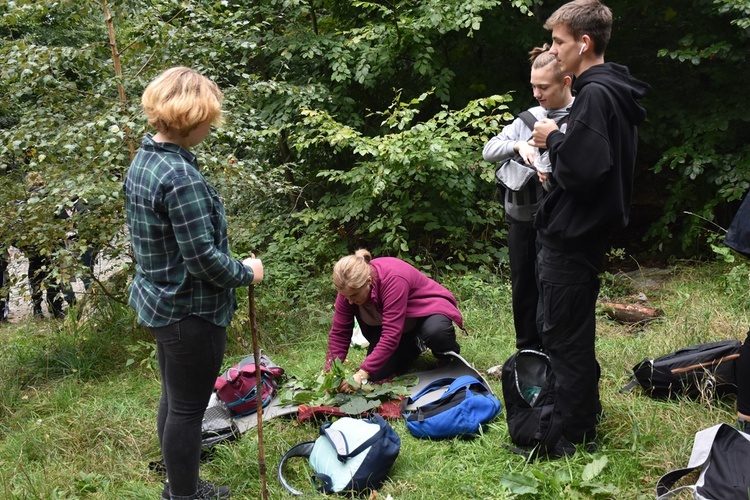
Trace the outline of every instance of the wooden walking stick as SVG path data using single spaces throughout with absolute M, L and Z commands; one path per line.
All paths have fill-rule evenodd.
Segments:
M 263 500 L 268 500 L 268 493 L 266 479 L 266 466 L 263 443 L 262 417 L 263 405 L 262 389 L 263 385 L 262 378 L 262 373 L 260 367 L 261 363 L 255 307 L 254 292 L 254 285 L 250 284 L 248 289 L 249 311 L 249 315 L 251 326 L 253 352 L 256 368 L 257 425 L 258 441 L 258 455 L 259 469 L 261 480 L 261 494 Z

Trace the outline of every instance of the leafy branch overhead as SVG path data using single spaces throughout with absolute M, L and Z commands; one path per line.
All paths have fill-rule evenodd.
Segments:
M 416 385 L 419 377 L 408 375 L 394 378 L 392 383 L 358 384 L 348 372 L 340 360 L 334 359 L 330 371 L 307 377 L 303 376 L 291 379 L 280 392 L 280 401 L 283 406 L 300 405 L 338 407 L 341 411 L 351 415 L 359 415 L 377 408 L 384 403 L 395 400 L 410 394 L 409 387 Z M 338 388 L 344 380 L 358 389 L 350 394 L 339 392 Z
M 354 248 L 366 247 L 376 255 L 399 256 L 430 272 L 436 269 L 457 272 L 482 268 L 493 273 L 507 265 L 506 224 L 491 165 L 482 160 L 481 147 L 520 111 L 536 104 L 529 85 L 528 50 L 550 39 L 542 23 L 559 3 L 527 0 L 412 0 L 400 2 L 295 2 L 226 0 L 182 2 L 37 0 L 0 3 L 0 218 L 10 223 L 0 226 L 0 243 L 34 246 L 53 255 L 58 274 L 80 275 L 74 256 L 81 248 L 60 248 L 57 235 L 77 231 L 79 245 L 101 248 L 101 256 L 113 261 L 128 256 L 122 241 L 123 209 L 121 185 L 133 148 L 149 129 L 139 105 L 144 86 L 166 67 L 187 63 L 216 80 L 225 95 L 226 123 L 196 149 L 203 173 L 225 199 L 233 251 L 262 255 L 293 298 L 306 294 L 308 278 Z M 685 215 L 688 211 L 724 227 L 750 186 L 749 93 L 736 92 L 737 83 L 750 80 L 747 46 L 750 0 L 656 3 L 610 0 L 616 22 L 606 59 L 622 63 L 653 88 L 644 102 L 649 118 L 640 131 L 632 221 L 639 223 L 628 243 L 639 250 L 645 243 L 670 255 L 691 256 L 710 251 L 701 220 Z M 88 213 L 60 222 L 49 214 L 81 197 L 89 202 Z M 39 171 L 49 187 L 36 200 L 26 200 L 25 175 Z M 685 96 L 700 96 L 700 112 L 684 104 Z

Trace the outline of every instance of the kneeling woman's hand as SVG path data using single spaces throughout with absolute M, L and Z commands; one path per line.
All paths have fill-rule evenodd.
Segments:
M 361 369 L 354 373 L 352 377 L 354 379 L 355 385 L 350 384 L 347 379 L 341 382 L 338 388 L 339 392 L 347 393 L 351 393 L 361 388 L 363 384 L 367 384 L 369 377 L 369 373 Z

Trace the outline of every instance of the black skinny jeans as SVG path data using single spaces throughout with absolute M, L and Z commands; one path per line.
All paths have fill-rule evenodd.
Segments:
M 201 425 L 204 414 L 222 364 L 226 346 L 226 328 L 217 326 L 196 316 L 190 316 L 169 326 L 150 329 L 157 343 L 157 354 L 161 378 L 162 392 L 157 415 L 157 432 L 166 469 L 172 500 L 192 499 L 197 490 L 201 449 Z

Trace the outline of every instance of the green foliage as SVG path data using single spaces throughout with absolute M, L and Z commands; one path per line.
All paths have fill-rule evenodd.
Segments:
M 736 299 L 738 307 L 747 306 L 750 302 L 750 266 L 746 261 L 741 264 L 734 266 L 723 276 L 723 280 L 726 286 L 726 291 L 727 295 Z
M 725 13 L 738 17 L 732 20 L 731 22 L 741 28 L 746 29 L 750 27 L 750 3 L 746 0 L 715 0 L 715 4 L 719 6 L 719 13 Z
M 126 345 L 126 349 L 132 356 L 136 356 L 141 359 L 137 362 L 142 366 L 154 371 L 158 371 L 158 365 L 156 345 L 154 342 L 138 341 L 134 344 Z M 125 366 L 128 367 L 136 363 L 137 360 L 133 357 L 127 359 Z
M 601 485 L 594 481 L 602 472 L 608 464 L 609 460 L 607 455 L 601 455 L 588 463 L 583 469 L 579 478 L 574 478 L 569 470 L 562 469 L 549 474 L 538 470 L 531 471 L 524 473 L 511 473 L 504 475 L 499 483 L 515 495 L 534 495 L 538 497 L 543 491 L 548 495 L 570 498 L 574 495 L 584 495 L 590 498 L 615 498 L 622 493 L 619 488 L 611 484 Z
M 227 124 L 196 149 L 202 170 L 223 196 L 227 209 L 235 254 L 258 253 L 269 265 L 269 277 L 286 290 L 281 297 L 261 299 L 287 309 L 302 295 L 316 292 L 308 284 L 316 273 L 356 247 L 368 247 L 376 254 L 400 256 L 425 268 L 500 270 L 506 259 L 503 213 L 491 177 L 491 166 L 481 161 L 481 145 L 521 110 L 534 104 L 528 84 L 527 50 L 550 39 L 541 23 L 558 5 L 534 0 L 412 0 L 396 3 L 258 0 L 132 2 L 18 0 L 0 5 L 0 215 L 9 222 L 0 228 L 0 242 L 35 248 L 54 257 L 56 275 L 76 277 L 85 272 L 76 258 L 84 247 L 94 246 L 105 259 L 120 260 L 129 252 L 123 243 L 122 177 L 147 127 L 138 105 L 145 84 L 168 65 L 187 64 L 214 78 L 224 91 Z M 668 255 L 703 255 L 708 251 L 698 219 L 684 215 L 687 211 L 723 226 L 750 184 L 745 93 L 736 92 L 737 82 L 747 80 L 747 0 L 678 0 L 665 4 L 612 0 L 616 26 L 606 59 L 623 63 L 653 87 L 644 103 L 650 116 L 642 128 L 635 205 L 645 203 L 649 219 L 648 243 Z M 23 180 L 29 172 L 40 172 L 47 186 L 32 198 Z M 62 221 L 53 215 L 82 198 L 88 202 L 87 210 Z M 75 245 L 63 245 L 65 233 L 78 233 Z
M 409 396 L 408 387 L 418 384 L 418 378 L 413 376 L 397 377 L 391 382 L 361 385 L 354 380 L 350 372 L 339 359 L 335 359 L 332 363 L 330 370 L 312 377 L 299 375 L 280 392 L 280 401 L 282 405 L 333 406 L 350 415 L 361 415 L 366 412 L 377 408 L 383 403 L 397 399 L 401 396 Z M 345 379 L 351 387 L 357 389 L 352 393 L 342 393 L 338 389 Z
M 632 284 L 630 280 L 626 279 L 619 273 L 606 270 L 600 274 L 601 289 L 599 293 L 600 297 L 610 300 L 617 300 L 617 298 L 628 296 L 633 293 Z M 613 248 L 607 253 L 606 257 L 611 267 L 617 268 L 621 267 L 622 262 L 626 260 L 627 256 L 623 248 Z
M 422 261 L 465 268 L 502 261 L 502 214 L 485 164 L 480 163 L 481 144 L 511 118 L 504 104 L 492 110 L 492 98 L 459 105 L 459 111 L 452 111 L 448 103 L 466 87 L 454 68 L 471 57 L 486 15 L 502 4 L 499 0 L 450 1 L 421 0 L 390 6 L 366 3 L 245 1 L 83 2 L 45 0 L 38 2 L 12 2 L 1 7 L 0 94 L 4 96 L 1 112 L 0 177 L 0 212 L 15 225 L 0 227 L 0 241 L 53 254 L 58 275 L 79 276 L 85 271 L 75 258 L 85 246 L 96 247 L 102 259 L 119 260 L 128 254 L 122 240 L 121 180 L 141 136 L 148 131 L 137 101 L 146 83 L 167 66 L 186 63 L 216 80 L 225 93 L 227 124 L 196 149 L 203 170 L 225 199 L 233 247 L 238 256 L 254 252 L 270 263 L 269 278 L 284 284 L 290 301 L 303 294 L 311 274 L 359 244 Z M 40 172 L 47 186 L 31 200 L 22 181 L 29 172 Z M 57 210 L 82 199 L 88 201 L 88 210 L 63 221 L 53 217 Z M 375 200 L 367 185 L 358 186 L 358 178 L 374 168 L 381 172 Z M 529 17 L 531 2 L 518 0 L 505 12 Z M 357 149 L 355 141 L 371 141 L 383 150 L 377 154 Z M 63 246 L 61 234 L 78 233 L 76 248 Z M 312 139 L 320 133 L 331 137 L 315 144 Z M 349 180 L 334 177 L 354 168 Z M 335 145 L 337 133 L 349 144 Z M 395 181 L 408 183 L 390 193 Z M 353 194 L 364 199 L 345 200 Z
M 75 257 L 81 249 L 66 244 L 66 233 L 79 233 L 78 245 L 99 247 L 106 255 L 117 256 L 122 250 L 109 245 L 121 228 L 120 171 L 129 158 L 126 132 L 135 127 L 130 117 L 136 112 L 119 102 L 113 81 L 109 46 L 98 42 L 107 38 L 104 23 L 91 18 L 90 4 L 78 2 L 14 2 L 6 5 L 0 32 L 4 33 L 0 47 L 0 59 L 3 69 L 0 87 L 6 114 L 13 118 L 12 125 L 0 130 L 0 182 L 3 186 L 0 204 L 3 219 L 12 222 L 0 228 L 0 241 L 23 248 L 35 248 L 39 253 L 52 256 L 57 264 L 52 274 L 66 277 L 78 276 L 85 272 Z M 30 196 L 25 178 L 32 171 L 39 174 L 46 185 Z M 65 211 L 71 211 L 75 201 L 87 202 L 87 211 L 65 218 L 58 217 Z
M 496 96 L 471 103 L 459 111 L 442 110 L 428 120 L 415 122 L 419 107 L 430 95 L 424 94 L 407 103 L 395 102 L 387 112 L 381 113 L 382 123 L 391 132 L 375 137 L 368 137 L 336 121 L 327 113 L 310 110 L 304 111 L 306 130 L 296 143 L 302 151 L 325 144 L 335 151 L 346 151 L 359 160 L 343 169 L 322 171 L 317 174 L 331 183 L 329 194 L 323 196 L 318 206 L 303 210 L 296 216 L 308 223 L 324 220 L 328 225 L 341 224 L 350 247 L 368 247 L 377 254 L 426 259 L 435 258 L 435 265 L 464 270 L 467 265 L 489 264 L 502 260 L 498 249 L 500 211 L 482 203 L 482 199 L 492 196 L 494 188 L 486 179 L 487 169 L 476 160 L 476 155 L 488 133 L 486 115 L 496 108 L 503 109 L 508 96 Z
M 636 200 L 639 186 L 650 197 L 658 197 L 658 214 L 645 236 L 654 248 L 666 255 L 710 255 L 710 248 L 705 245 L 701 227 L 703 219 L 727 225 L 739 200 L 750 190 L 750 159 L 748 118 L 743 110 L 749 103 L 747 94 L 734 92 L 735 84 L 750 77 L 747 51 L 748 31 L 741 26 L 749 5 L 747 1 L 702 0 L 696 1 L 679 1 L 649 6 L 643 3 L 622 2 L 607 4 L 624 17 L 615 20 L 622 25 L 631 22 L 639 26 L 638 30 L 617 30 L 613 36 L 613 50 L 608 50 L 608 59 L 626 62 L 634 74 L 650 83 L 652 88 L 644 103 L 648 111 L 647 123 L 642 127 L 639 154 L 644 169 L 651 168 L 651 173 L 640 172 L 636 180 Z M 684 106 L 686 96 L 691 98 L 691 105 Z M 652 190 L 651 182 L 662 187 Z M 647 51 L 631 49 L 645 47 Z

